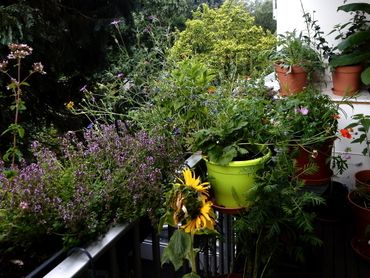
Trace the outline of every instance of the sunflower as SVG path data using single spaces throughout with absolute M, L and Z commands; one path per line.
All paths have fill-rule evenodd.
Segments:
M 180 227 L 187 233 L 195 234 L 199 231 L 206 229 L 210 230 L 214 230 L 215 222 L 215 217 L 212 208 L 212 202 L 210 201 L 206 201 L 206 199 L 205 198 L 200 209 L 198 215 L 188 220 L 187 223 Z
M 182 172 L 183 178 L 177 178 L 178 183 L 174 183 L 167 202 L 169 210 L 168 216 L 170 216 L 171 222 L 175 226 L 179 226 L 186 233 L 194 234 L 200 232 L 204 232 L 201 230 L 214 230 L 215 222 L 215 216 L 212 207 L 212 202 L 208 200 L 209 196 L 208 190 L 209 188 L 209 183 L 207 182 L 202 183 L 199 177 L 196 177 L 193 171 L 186 167 Z
M 181 184 L 186 185 L 193 188 L 194 189 L 198 192 L 207 196 L 208 196 L 208 190 L 210 186 L 208 182 L 201 183 L 200 177 L 195 178 L 195 173 L 188 168 L 185 168 L 182 173 L 184 178 L 184 180 L 178 179 L 181 183 Z

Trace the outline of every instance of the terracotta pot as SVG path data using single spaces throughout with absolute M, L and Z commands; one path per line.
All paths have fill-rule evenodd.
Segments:
M 332 152 L 333 140 L 328 141 L 323 143 L 323 144 L 317 151 L 316 155 L 313 155 L 313 148 L 305 147 L 306 149 L 299 147 L 298 154 L 295 158 L 296 162 L 296 166 L 298 169 L 298 173 L 303 171 L 307 167 L 309 163 L 315 163 L 318 169 L 315 173 L 311 174 L 302 174 L 298 176 L 307 185 L 324 185 L 329 183 L 333 174 L 333 172 L 330 167 L 330 159 Z
M 357 203 L 355 199 L 355 191 L 351 191 L 348 195 L 348 200 L 350 204 L 352 211 L 355 227 L 355 235 L 351 241 L 351 245 L 354 251 L 360 256 L 370 262 L 370 233 L 366 233 L 367 228 L 370 224 L 370 209 L 362 206 Z
M 307 73 L 304 68 L 303 68 L 299 66 L 292 66 L 291 68 L 291 72 L 288 73 L 288 69 L 284 68 L 283 68 L 279 65 L 275 65 L 275 70 L 280 87 L 279 93 L 283 96 L 287 96 L 296 94 L 300 92 L 307 86 L 308 82 Z
M 365 190 L 370 192 L 370 170 L 361 170 L 363 171 L 358 171 L 355 175 L 356 187 L 360 188 L 365 189 Z
M 333 86 L 332 90 L 334 94 L 342 96 L 351 96 L 358 92 L 361 86 L 361 77 L 360 79 L 362 69 L 362 65 L 354 65 L 352 66 L 343 66 L 335 68 L 332 74 Z

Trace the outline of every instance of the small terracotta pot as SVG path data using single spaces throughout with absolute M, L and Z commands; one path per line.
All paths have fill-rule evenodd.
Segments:
M 360 90 L 361 84 L 361 79 L 362 65 L 354 65 L 352 66 L 343 66 L 335 68 L 332 74 L 333 86 L 332 90 L 335 95 L 346 96 L 352 96 Z
M 359 171 L 355 174 L 356 187 L 364 189 L 369 192 L 370 192 L 370 168 L 369 170 L 365 170 Z
M 279 82 L 280 88 L 279 93 L 283 96 L 287 96 L 296 94 L 300 92 L 307 86 L 308 82 L 307 73 L 303 67 L 293 65 L 291 68 L 291 72 L 288 73 L 288 69 L 284 68 L 283 69 L 280 65 L 276 64 L 277 65 L 274 65 L 277 78 Z

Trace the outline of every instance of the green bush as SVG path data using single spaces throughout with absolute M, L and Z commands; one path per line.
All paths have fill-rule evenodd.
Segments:
M 208 65 L 212 70 L 225 73 L 228 76 L 236 71 L 236 73 L 249 76 L 259 74 L 268 66 L 267 58 L 265 52 L 273 46 L 275 42 L 275 38 L 270 32 L 266 32 L 260 27 L 254 25 L 254 19 L 248 12 L 245 6 L 241 1 L 235 0 L 227 0 L 220 8 L 214 9 L 204 4 L 193 13 L 193 19 L 187 20 L 185 30 L 180 33 L 176 41 L 169 54 L 171 59 L 178 61 L 195 57 L 200 61 Z

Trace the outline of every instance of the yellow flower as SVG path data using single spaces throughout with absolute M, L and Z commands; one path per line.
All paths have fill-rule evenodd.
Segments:
M 69 111 L 70 110 L 74 108 L 74 102 L 73 101 L 69 101 L 66 105 L 66 107 Z
M 197 232 L 204 229 L 214 230 L 215 223 L 215 219 L 212 208 L 212 202 L 210 201 L 205 201 L 200 209 L 199 214 L 194 218 L 187 222 L 185 225 L 181 226 L 187 234 L 188 233 L 194 234 Z
M 207 182 L 201 183 L 200 177 L 196 178 L 194 172 L 192 172 L 189 168 L 185 168 L 183 171 L 183 174 L 184 180 L 179 179 L 182 185 L 183 184 L 189 186 L 193 188 L 197 191 L 208 196 L 208 194 L 209 182 Z

